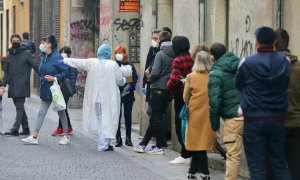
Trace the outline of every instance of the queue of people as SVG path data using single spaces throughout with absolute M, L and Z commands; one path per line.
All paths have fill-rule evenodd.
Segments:
M 257 53 L 241 59 L 232 52 L 229 52 L 224 44 L 214 42 L 210 47 L 203 45 L 196 45 L 190 54 L 190 40 L 184 36 L 178 36 L 172 37 L 172 31 L 166 27 L 161 30 L 152 31 L 152 39 L 144 72 L 143 83 L 143 88 L 148 104 L 149 125 L 142 141 L 138 144 L 134 145 L 131 138 L 133 104 L 135 100 L 134 93 L 138 77 L 135 67 L 130 61 L 127 49 L 122 45 L 116 46 L 113 51 L 109 45 L 103 44 L 98 47 L 97 58 L 80 59 L 71 57 L 71 48 L 63 47 L 58 51 L 58 43 L 53 35 L 43 38 L 39 48 L 40 52 L 40 62 L 35 62 L 32 57 L 35 52 L 35 47 L 28 39 L 28 34 L 23 34 L 23 42 L 19 35 L 12 35 L 11 40 L 12 46 L 9 50 L 0 87 L 0 134 L 10 136 L 29 135 L 23 142 L 29 144 L 39 144 L 38 136 L 48 110 L 53 100 L 50 88 L 55 80 L 62 84 L 67 78 L 71 81 L 71 86 L 75 89 L 77 71 L 86 71 L 87 75 L 83 105 L 83 112 L 82 117 L 83 127 L 86 132 L 99 132 L 98 151 L 113 151 L 112 140 L 116 139 L 115 147 L 124 146 L 120 130 L 122 117 L 124 113 L 126 134 L 125 145 L 133 148 L 134 152 L 158 155 L 164 155 L 170 135 L 170 130 L 168 126 L 167 109 L 170 101 L 174 100 L 175 117 L 174 121 L 177 138 L 181 146 L 180 155 L 169 163 L 173 165 L 189 165 L 187 172 L 187 179 L 197 179 L 196 173 L 200 171 L 200 178 L 204 180 L 212 179 L 209 172 L 207 152 L 216 148 L 217 142 L 222 136 L 226 151 L 219 144 L 218 149 L 226 160 L 226 180 L 234 180 L 238 179 L 241 156 L 244 147 L 250 174 L 250 179 L 260 180 L 267 179 L 287 180 L 292 179 L 300 179 L 297 169 L 300 165 L 298 149 L 300 107 L 297 102 L 300 98 L 298 76 L 300 69 L 297 57 L 291 54 L 288 48 L 289 40 L 288 33 L 282 29 L 274 30 L 269 27 L 258 27 L 255 33 Z M 27 117 L 24 106 L 25 99 L 30 96 L 30 74 L 32 67 L 39 75 L 41 103 L 34 131 L 30 133 Z M 10 131 L 4 132 L 2 116 L 2 97 L 5 92 L 5 85 L 9 85 L 8 92 L 8 98 L 12 98 L 16 108 L 16 119 Z M 70 134 L 73 130 L 67 109 L 57 111 L 60 123 L 51 136 L 64 135 L 58 144 L 65 145 L 70 143 Z M 184 105 L 188 105 L 188 118 L 185 125 L 180 117 Z M 72 94 L 62 91 L 65 103 L 67 104 Z M 153 137 L 157 143 L 149 149 L 145 148 Z M 224 121 L 224 130 L 221 131 L 220 119 Z M 20 126 L 24 130 L 19 133 Z M 125 110 L 122 114 L 122 105 Z

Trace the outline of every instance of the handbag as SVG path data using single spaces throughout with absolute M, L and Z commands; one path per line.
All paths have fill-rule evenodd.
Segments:
M 51 94 L 52 94 L 53 110 L 56 111 L 61 111 L 66 109 L 66 104 L 62 93 L 60 87 L 56 78 L 54 78 L 54 80 L 53 84 L 50 88 Z
M 182 140 L 185 145 L 185 140 L 186 130 L 188 122 L 189 116 L 189 109 L 188 105 L 190 96 L 190 78 L 188 75 L 187 79 L 188 83 L 188 91 L 185 99 L 185 103 L 182 108 L 180 112 L 179 117 L 181 120 L 181 130 Z
M 70 97 L 76 93 L 76 90 L 74 86 L 72 86 L 70 78 L 64 78 L 61 84 L 60 85 L 61 90 L 65 98 L 66 97 Z

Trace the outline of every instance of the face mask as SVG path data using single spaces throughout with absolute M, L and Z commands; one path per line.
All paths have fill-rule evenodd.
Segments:
M 41 52 L 45 52 L 45 49 L 44 44 L 40 44 L 39 48 Z
M 18 42 L 13 42 L 12 45 L 13 48 L 16 49 L 20 47 L 20 43 Z
M 152 40 L 151 43 L 152 46 L 154 47 L 158 47 L 158 43 L 156 41 Z
M 61 56 L 64 58 L 68 58 L 68 55 L 65 53 L 61 53 Z
M 123 61 L 124 55 L 122 54 L 117 54 L 115 55 L 116 59 L 117 60 L 121 62 Z

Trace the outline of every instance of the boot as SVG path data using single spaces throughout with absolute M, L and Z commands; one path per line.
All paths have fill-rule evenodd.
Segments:
M 125 144 L 125 145 L 129 146 L 133 146 L 131 139 L 131 137 L 126 137 Z
M 209 175 L 201 174 L 200 176 L 202 180 L 211 180 L 211 176 Z
M 121 147 L 123 145 L 122 142 L 122 138 L 120 137 L 118 137 L 116 141 L 116 143 L 115 147 Z
M 18 134 L 20 135 L 30 135 L 30 131 L 29 128 L 23 128 L 23 131 Z

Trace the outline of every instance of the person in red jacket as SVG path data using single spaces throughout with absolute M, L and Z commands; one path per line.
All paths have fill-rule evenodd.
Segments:
M 175 36 L 172 41 L 173 49 L 176 57 L 173 61 L 172 66 L 172 72 L 168 81 L 167 85 L 174 99 L 175 117 L 175 127 L 178 140 L 182 147 L 180 152 L 180 156 L 170 162 L 170 164 L 177 165 L 183 165 L 190 164 L 191 153 L 186 150 L 182 139 L 181 126 L 181 119 L 179 118 L 179 114 L 184 104 L 183 97 L 184 84 L 181 80 L 186 78 L 187 74 L 191 73 L 192 69 L 194 63 L 189 53 L 190 45 L 188 38 L 183 36 Z

